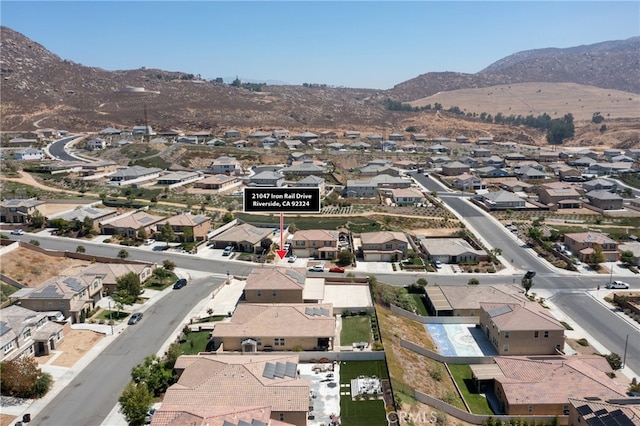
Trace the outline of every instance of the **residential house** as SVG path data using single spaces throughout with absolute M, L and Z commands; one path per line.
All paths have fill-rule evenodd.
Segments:
M 579 158 L 584 157 L 588 157 L 593 159 L 597 159 L 599 155 L 598 152 L 587 149 L 584 149 L 577 152 L 576 155 Z
M 379 134 L 368 134 L 366 138 L 369 142 L 373 143 L 377 143 L 382 141 L 383 140 L 383 136 Z
M 104 139 L 100 138 L 94 138 L 87 141 L 86 140 L 85 147 L 86 149 L 91 151 L 100 150 L 106 149 L 106 142 Z
M 291 354 L 264 354 L 258 357 L 218 354 L 200 354 L 198 355 L 183 355 L 178 358 L 174 367 L 179 377 L 177 382 L 168 388 L 163 398 L 162 404 L 152 417 L 151 426 L 201 425 L 222 426 L 248 426 L 252 425 L 287 426 L 306 426 L 310 408 L 310 381 L 298 378 L 298 356 Z
M 423 152 L 424 150 L 424 146 L 411 143 L 412 144 L 404 144 L 400 146 L 401 147 L 399 148 L 405 152 Z
M 279 140 L 270 136 L 269 136 L 259 140 L 259 145 L 266 149 L 271 149 L 277 147 L 279 144 Z
M 573 167 L 562 168 L 557 170 L 558 176 L 561 181 L 570 182 L 577 182 L 583 180 L 582 173 L 577 169 Z
M 625 243 L 618 245 L 618 250 L 620 254 L 624 253 L 626 251 L 630 251 L 633 255 L 633 266 L 640 266 L 640 242 L 636 241 Z
M 101 299 L 103 288 L 102 280 L 104 275 L 84 272 L 73 276 L 56 276 L 49 279 L 37 287 L 26 287 L 13 294 L 18 299 L 22 307 L 40 312 L 60 311 L 67 318 L 71 318 L 71 322 L 80 322 L 83 311 L 87 313 L 94 308 L 96 302 Z
M 397 168 L 389 165 L 375 164 L 369 164 L 359 169 L 359 171 L 361 176 L 375 176 L 383 174 L 391 176 L 400 176 L 400 170 Z
M 485 251 L 480 249 L 475 249 L 467 240 L 460 238 L 420 238 L 419 243 L 420 247 L 426 255 L 428 260 L 454 264 L 463 263 L 477 263 L 481 260 L 486 260 L 488 257 Z
M 425 197 L 421 190 L 411 187 L 409 188 L 397 188 L 391 190 L 392 199 L 395 204 L 399 206 L 414 206 L 418 204 L 423 204 L 425 200 Z
M 65 328 L 64 324 L 57 323 L 49 320 L 47 313 L 38 312 L 16 305 L 12 305 L 0 310 L 0 362 L 12 360 L 22 356 L 36 356 L 47 355 L 63 341 Z
M 273 171 L 263 171 L 254 175 L 249 178 L 249 186 L 258 187 L 281 187 L 284 185 L 285 177 L 281 172 Z
M 625 151 L 621 149 L 617 149 L 613 148 L 614 149 L 605 149 L 603 153 L 604 157 L 608 159 L 610 160 L 608 161 L 613 161 L 612 158 L 617 156 L 624 155 Z
M 312 175 L 323 174 L 327 172 L 325 163 L 321 161 L 309 160 L 311 159 L 295 162 L 293 162 L 290 166 L 282 168 L 280 172 L 284 174 L 305 175 Z
M 635 160 L 640 160 L 640 148 L 634 148 L 627 150 L 624 154 L 631 158 L 632 158 Z
M 611 160 L 612 163 L 625 163 L 623 162 L 629 163 L 633 163 L 635 160 L 632 158 L 628 156 L 624 155 L 618 155 L 611 158 Z
M 133 136 L 148 135 L 155 135 L 155 133 L 151 127 L 152 126 L 147 126 L 141 125 L 143 126 L 134 126 L 131 133 Z
M 5 199 L 0 202 L 0 222 L 15 224 L 26 224 L 30 222 L 30 217 L 38 210 L 37 207 L 45 204 L 45 201 L 40 201 L 34 198 L 29 199 Z
M 536 168 L 528 166 L 526 166 L 518 169 L 516 172 L 520 179 L 527 181 L 542 180 L 547 179 L 547 175 L 545 172 L 541 171 Z
M 141 283 L 144 283 L 153 276 L 153 272 L 157 267 L 155 263 L 132 262 L 130 263 L 95 263 L 83 270 L 83 274 L 102 276 L 102 284 L 105 294 L 110 294 L 117 290 L 117 279 L 129 273 L 133 273 L 137 275 Z
M 582 232 L 580 233 L 568 233 L 564 235 L 564 243 L 571 252 L 578 257 L 580 261 L 588 263 L 591 259 L 597 246 L 601 249 L 606 262 L 612 262 L 618 259 L 617 242 L 603 234 L 594 232 Z
M 455 141 L 458 143 L 468 143 L 470 142 L 469 138 L 463 135 L 457 135 Z
M 314 188 L 318 188 L 321 195 L 325 193 L 325 179 L 314 175 L 310 175 L 296 182 L 295 185 L 297 187 L 308 188 L 306 187 Z
M 410 136 L 413 141 L 420 142 L 426 142 L 428 138 L 426 134 L 424 133 L 414 133 Z
M 337 151 L 342 150 L 347 148 L 347 145 L 344 144 L 339 142 L 333 142 L 326 145 L 327 148 L 333 150 L 333 151 Z
M 504 190 L 512 192 L 529 192 L 535 187 L 531 184 L 514 179 L 510 179 L 501 181 L 499 186 Z
M 523 154 L 519 152 L 509 152 L 504 155 L 505 160 L 511 162 L 523 161 L 527 159 L 527 157 Z
M 559 156 L 557 151 L 540 151 L 538 155 L 538 161 L 541 163 L 548 163 L 555 162 L 559 160 Z
M 224 174 L 216 174 L 204 178 L 194 183 L 194 188 L 200 189 L 211 190 L 221 190 L 234 185 L 238 182 L 238 178 L 236 176 L 232 176 Z
M 552 355 L 560 353 L 564 345 L 564 326 L 547 311 L 538 304 L 534 302 L 512 303 L 508 304 L 491 302 L 480 303 L 480 327 L 483 333 L 491 343 L 499 355 Z
M 600 190 L 612 192 L 616 192 L 617 188 L 617 184 L 615 181 L 599 178 L 593 179 L 582 183 L 583 190 L 587 193 L 593 191 Z
M 62 220 L 73 225 L 81 223 L 87 220 L 91 220 L 94 231 L 99 231 L 99 222 L 115 217 L 118 214 L 116 209 L 104 208 L 99 208 L 91 206 L 84 206 L 86 207 L 81 207 L 68 211 L 47 216 L 47 226 L 52 227 L 52 221 L 57 221 Z
M 268 137 L 272 134 L 259 130 L 249 134 L 248 137 L 249 139 L 258 140 L 262 139 L 266 137 Z
M 37 161 L 45 159 L 45 154 L 43 150 L 30 148 L 25 148 L 14 152 L 14 159 L 18 161 Z
M 449 142 L 451 142 L 451 139 L 446 137 L 437 137 L 433 139 L 433 141 L 439 144 Z
M 573 426 L 610 425 L 608 424 L 619 425 L 632 426 L 636 424 L 640 421 L 640 406 L 636 405 L 624 405 L 607 403 L 600 400 L 586 399 L 579 399 L 569 398 L 569 426 Z
M 243 172 L 242 168 L 240 164 L 235 157 L 222 156 L 215 159 L 209 166 L 210 171 L 214 174 L 239 175 Z
M 151 215 L 142 211 L 135 211 L 107 219 L 99 222 L 100 232 L 106 235 L 122 235 L 129 238 L 135 239 L 142 233 L 149 235 L 154 233 L 155 229 L 154 225 L 164 219 L 165 217 L 155 215 Z
M 161 221 L 155 223 L 155 233 L 160 234 L 164 226 L 168 223 L 171 227 L 175 236 L 175 241 L 187 242 L 188 241 L 204 241 L 207 237 L 207 235 L 211 228 L 211 223 L 209 217 L 202 215 L 192 215 L 188 213 L 185 213 L 173 216 Z
M 300 257 L 313 257 L 321 259 L 335 259 L 340 249 L 338 244 L 339 238 L 339 232 L 334 230 L 300 230 L 295 232 L 291 241 L 291 249 L 294 254 Z
M 118 171 L 110 175 L 109 184 L 122 186 L 123 185 L 137 183 L 157 179 L 163 170 L 159 168 L 148 168 L 140 166 L 132 166 Z
M 465 164 L 471 168 L 478 168 L 481 164 L 479 159 L 469 156 L 463 156 L 458 158 L 458 161 L 464 164 Z
M 344 135 L 345 138 L 351 139 L 355 139 L 360 138 L 360 134 L 362 134 L 358 131 L 345 131 L 343 135 Z
M 527 301 L 523 291 L 519 285 L 511 284 L 498 284 L 496 285 L 469 286 L 451 285 L 447 285 L 429 286 L 425 288 L 426 292 L 426 304 L 430 315 L 439 317 L 446 316 L 480 317 L 480 303 L 487 302 L 508 304 L 519 303 L 521 304 Z
M 581 195 L 573 188 L 541 188 L 538 194 L 540 202 L 547 205 L 555 205 L 562 201 L 564 202 L 557 206 L 560 208 L 579 208 L 582 206 Z M 569 203 L 566 201 L 572 201 Z
M 489 136 L 490 137 L 479 137 L 476 143 L 478 144 L 476 145 L 488 145 L 492 143 L 493 141 L 493 137 Z
M 476 168 L 476 172 L 479 176 L 488 178 L 499 177 L 506 177 L 512 175 L 504 169 L 491 166 L 484 167 Z
M 381 150 L 385 152 L 391 151 L 395 151 L 399 148 L 397 142 L 390 140 L 382 140 L 377 143 L 376 147 Z
M 236 308 L 230 321 L 217 322 L 211 336 L 215 350 L 240 351 L 244 353 L 254 353 L 259 351 L 326 350 L 332 350 L 336 321 L 333 315 L 333 309 L 331 304 L 287 304 L 283 303 L 265 304 L 241 303 Z
M 107 127 L 107 128 L 101 130 L 97 133 L 101 136 L 114 136 L 122 134 L 122 130 L 115 128 L 111 127 Z
M 365 261 L 379 261 L 396 262 L 407 258 L 409 243 L 405 234 L 401 232 L 381 231 L 379 232 L 372 232 L 362 233 L 360 237 L 362 254 Z
M 482 190 L 486 189 L 486 185 L 484 181 L 479 177 L 472 175 L 468 173 L 463 173 L 462 175 L 455 176 L 452 180 L 446 179 L 451 181 L 451 185 L 455 188 L 464 191 L 473 191 Z
M 112 161 L 106 160 L 104 161 L 82 162 L 80 170 L 75 173 L 84 180 L 93 180 L 108 176 L 116 172 L 117 170 L 117 163 Z
M 273 232 L 271 228 L 260 228 L 246 223 L 242 223 L 222 232 L 209 240 L 213 243 L 212 247 L 221 249 L 231 245 L 236 251 L 252 253 L 262 252 L 262 241 L 267 240 L 270 247 Z
M 604 162 L 599 162 L 592 165 L 588 168 L 587 173 L 597 175 L 613 175 L 621 173 L 625 173 L 633 171 L 633 163 L 627 162 L 610 162 L 612 163 Z
M 469 166 L 465 164 L 458 161 L 455 161 L 442 165 L 442 174 L 445 176 L 458 176 L 469 172 L 470 168 Z
M 570 398 L 588 398 L 593 401 L 603 401 L 624 398 L 625 389 L 612 380 L 613 371 L 604 357 L 597 355 L 575 355 L 567 356 L 556 355 L 548 357 L 504 356 L 495 357 L 495 366 L 479 365 L 471 365 L 473 379 L 478 389 L 483 392 L 491 388 L 498 401 L 500 411 L 510 416 L 521 415 L 526 416 L 539 415 L 558 416 L 569 415 Z
M 491 155 L 490 157 L 484 158 L 483 157 L 482 162 L 483 166 L 491 166 L 500 168 L 505 167 L 506 163 L 504 159 L 496 155 Z
M 331 130 L 327 131 L 322 131 L 320 134 L 320 139 L 325 140 L 336 140 L 334 139 L 338 138 L 338 134 L 334 131 Z
M 398 160 L 400 159 L 392 161 L 393 166 L 399 169 L 408 170 L 412 170 L 417 169 L 419 165 L 419 161 L 418 159 L 408 160 Z
M 485 205 L 491 210 L 497 210 L 520 209 L 525 208 L 525 200 L 508 191 L 500 190 L 501 191 L 491 192 L 481 195 L 480 198 Z
M 585 194 L 590 204 L 597 208 L 604 210 L 618 210 L 623 208 L 623 198 L 618 195 L 618 194 L 610 192 L 606 190 L 594 190 Z
M 428 146 L 428 151 L 430 151 L 432 153 L 443 153 L 448 154 L 452 151 L 449 148 L 440 144 L 436 144 L 429 147 Z
M 293 152 L 288 155 L 287 164 L 290 165 L 294 163 L 294 162 L 298 162 L 306 160 L 312 160 L 313 158 L 311 154 L 303 152 Z
M 291 136 L 290 131 L 285 129 L 280 129 L 278 130 L 274 130 L 271 135 L 273 137 L 277 139 L 289 139 Z
M 169 129 L 162 131 L 158 132 L 158 135 L 162 137 L 172 138 L 176 138 L 184 135 L 184 131 L 177 129 Z
M 367 150 L 371 148 L 371 144 L 369 144 L 365 142 L 360 141 L 353 144 L 349 145 L 350 148 L 356 150 L 362 151 Z
M 580 158 L 573 159 L 569 159 L 568 164 L 575 167 L 587 168 L 598 163 L 597 162 L 594 158 L 588 157 L 578 157 Z
M 182 136 L 181 136 L 176 139 L 176 143 L 187 144 L 197 145 L 199 142 L 198 136 L 192 135 L 184 135 Z
M 9 146 L 14 147 L 31 147 L 38 144 L 39 140 L 35 138 L 16 137 L 9 140 Z
M 245 148 L 252 145 L 250 142 L 244 139 L 240 139 L 232 142 L 232 143 L 235 148 Z
M 388 139 L 392 141 L 404 141 L 404 135 L 400 133 L 391 133 L 390 135 L 389 133 Z
M 379 189 L 406 188 L 411 187 L 411 182 L 410 180 L 392 176 L 385 174 L 381 174 L 368 179 L 356 179 L 348 180 L 343 192 L 346 197 L 351 198 L 355 197 L 367 198 L 376 197 Z
M 285 140 L 284 143 L 285 147 L 290 150 L 294 150 L 302 148 L 304 145 L 302 141 L 296 139 L 293 139 L 289 140 Z
M 300 140 L 305 143 L 307 143 L 313 140 L 318 138 L 318 135 L 308 131 L 306 131 L 299 134 L 295 135 L 295 138 Z
M 488 158 L 492 155 L 490 150 L 489 149 L 481 148 L 476 148 L 472 150 L 472 156 L 476 158 Z
M 169 186 L 176 185 L 182 185 L 194 182 L 200 179 L 202 175 L 200 172 L 182 171 L 177 171 L 164 174 L 157 179 L 157 185 L 165 185 Z
M 256 268 L 248 275 L 243 293 L 245 302 L 250 303 L 304 303 L 304 292 L 307 279 L 305 269 L 301 268 L 272 268 L 266 269 L 260 268 Z

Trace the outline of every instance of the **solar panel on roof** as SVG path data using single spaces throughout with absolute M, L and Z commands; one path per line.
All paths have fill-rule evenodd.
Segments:
M 238 426 L 234 424 L 229 422 L 226 420 L 224 421 L 222 426 Z
M 305 314 L 308 315 L 313 315 L 313 309 L 309 307 L 308 307 L 306 308 L 305 309 Z
M 265 367 L 263 373 L 263 377 L 269 378 L 272 379 L 274 378 L 275 366 L 274 364 L 267 362 L 265 365 Z
M 81 291 L 84 287 L 84 285 L 76 279 L 72 277 L 67 277 L 63 282 L 74 291 Z
M 624 416 L 616 417 L 616 419 L 619 425 L 622 426 L 633 426 L 637 424 L 635 423 L 625 415 Z
M 329 310 L 325 308 L 321 308 L 320 310 L 322 315 L 325 316 L 330 316 L 330 314 Z
M 153 219 L 147 216 L 145 216 L 141 218 L 140 217 L 139 222 L 144 223 L 146 223 L 152 220 Z
M 595 410 L 594 415 L 595 415 L 599 417 L 604 415 L 608 413 L 609 412 L 605 409 L 601 409 L 596 411 Z
M 247 422 L 243 420 L 240 420 L 237 425 L 240 426 L 252 426 L 252 424 Z
M 617 409 L 615 410 L 610 412 L 609 414 L 613 417 L 620 416 L 620 415 L 624 415 L 623 411 L 619 409 Z
M 576 408 L 577 412 L 582 416 L 592 413 L 593 411 L 590 406 L 586 404 Z
M 292 362 L 286 362 L 285 372 L 285 376 L 293 378 L 295 378 L 297 373 L 297 364 Z
M 284 378 L 285 370 L 286 366 L 284 363 L 278 362 L 277 361 L 275 369 L 274 376 L 280 378 Z
M 7 323 L 0 321 L 0 336 L 11 330 L 11 327 Z
M 252 424 L 250 425 L 255 426 L 268 426 L 267 423 L 263 422 L 259 420 L 253 419 Z

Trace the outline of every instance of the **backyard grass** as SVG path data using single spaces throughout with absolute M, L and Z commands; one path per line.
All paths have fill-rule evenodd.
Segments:
M 357 426 L 385 426 L 388 424 L 386 420 L 386 414 L 383 400 L 370 400 L 352 401 L 351 395 L 341 395 L 341 416 L 342 424 Z M 383 379 L 388 378 L 386 365 L 384 361 L 373 361 L 369 362 L 343 362 L 340 367 L 340 384 L 350 384 L 352 379 L 356 378 L 361 375 L 370 377 L 375 376 Z
M 207 345 L 209 342 L 210 331 L 204 330 L 206 331 L 191 332 L 183 338 L 180 342 L 180 346 L 183 354 L 187 355 L 191 355 L 196 354 L 200 352 L 205 352 L 207 349 Z
M 0 293 L 0 302 L 3 304 L 9 301 L 9 296 L 14 293 L 18 290 L 18 288 L 5 284 L 1 284 Z
M 359 316 L 342 318 L 342 327 L 340 339 L 341 339 L 340 344 L 343 346 L 347 346 L 357 342 L 367 342 L 371 343 L 371 331 L 370 318 L 367 314 L 366 316 Z
M 458 386 L 472 413 L 479 414 L 493 415 L 494 414 L 491 409 L 486 398 L 476 392 L 472 380 L 472 375 L 471 368 L 467 365 L 448 365 L 456 383 Z
M 429 316 L 424 301 L 426 300 L 425 299 L 424 295 L 418 294 L 410 294 L 410 295 L 415 301 L 416 308 L 418 312 L 417 313 L 422 316 Z

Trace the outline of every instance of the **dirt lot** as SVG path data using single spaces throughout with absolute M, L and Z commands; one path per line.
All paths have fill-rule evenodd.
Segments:
M 89 262 L 80 260 L 49 256 L 23 247 L 19 247 L 3 255 L 0 260 L 1 269 L 4 274 L 16 280 L 29 287 L 35 287 L 41 284 L 53 276 L 72 272 L 73 270 L 90 264 Z
M 63 342 L 56 348 L 55 352 L 62 352 L 50 365 L 62 367 L 71 367 L 91 349 L 97 343 L 104 338 L 104 335 L 90 330 L 72 330 L 65 334 Z M 45 364 L 51 360 L 57 353 L 54 353 L 47 356 L 36 357 L 37 362 L 41 365 Z

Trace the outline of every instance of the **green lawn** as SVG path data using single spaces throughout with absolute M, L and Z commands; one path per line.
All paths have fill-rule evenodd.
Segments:
M 174 284 L 178 277 L 172 272 L 170 272 L 168 277 L 161 279 L 155 276 L 153 276 L 144 284 L 146 288 L 162 291 L 167 287 Z
M 487 399 L 483 396 L 475 392 L 475 388 L 472 382 L 472 373 L 470 367 L 467 365 L 453 365 L 449 364 L 448 366 L 455 380 L 472 412 L 475 414 L 483 414 L 492 415 L 494 414 L 489 406 Z
M 95 318 L 93 319 L 99 320 L 103 320 L 108 321 L 111 319 L 115 321 L 121 320 L 129 316 L 131 314 L 130 313 L 122 311 L 120 311 L 119 315 L 117 310 L 110 310 L 106 309 L 102 311 L 97 315 L 93 317 Z
M 343 346 L 348 346 L 356 342 L 367 342 L 371 343 L 371 329 L 369 315 L 359 316 L 342 318 L 342 327 L 340 339 L 341 339 L 340 344 Z
M 418 294 L 410 294 L 411 298 L 412 296 L 415 301 L 415 304 L 419 315 L 425 316 L 429 316 L 424 301 L 424 295 Z
M 13 286 L 2 283 L 0 287 L 0 302 L 3 304 L 9 301 L 9 296 L 19 290 L 17 288 Z
M 350 395 L 341 395 L 341 416 L 342 424 L 353 426 L 387 426 L 386 415 L 383 400 L 370 400 L 352 401 Z M 387 369 L 384 361 L 360 362 L 350 361 L 341 363 L 340 368 L 340 384 L 350 384 L 351 380 L 361 375 L 368 376 L 376 376 L 380 378 L 388 378 Z
M 209 340 L 210 331 L 206 330 L 205 331 L 191 332 L 180 341 L 180 346 L 183 354 L 188 355 L 196 354 L 200 352 L 204 352 L 206 351 Z

